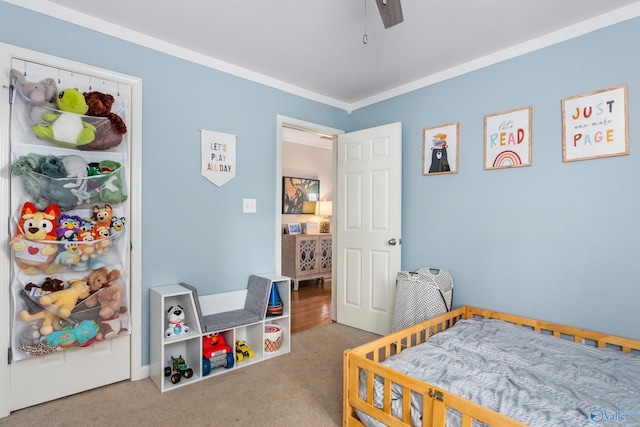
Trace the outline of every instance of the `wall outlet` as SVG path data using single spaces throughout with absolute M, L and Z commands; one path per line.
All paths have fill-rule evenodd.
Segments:
M 243 199 L 243 213 L 256 213 L 256 199 Z

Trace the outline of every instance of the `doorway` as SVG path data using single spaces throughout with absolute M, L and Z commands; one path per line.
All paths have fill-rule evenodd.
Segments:
M 291 332 L 292 334 L 313 328 L 330 324 L 333 322 L 331 304 L 332 306 L 332 281 L 329 276 L 322 281 L 318 279 L 307 280 L 300 283 L 298 291 L 292 291 L 291 296 Z
M 319 200 L 323 201 L 332 199 L 335 192 L 334 178 L 335 174 L 335 137 L 343 131 L 279 115 L 277 119 L 277 164 L 276 191 L 277 198 L 276 209 L 276 271 L 283 274 L 282 262 L 283 236 L 285 225 L 289 223 L 320 222 L 320 217 L 313 214 L 282 214 L 283 176 L 317 179 L 320 181 Z M 298 331 L 330 323 L 336 319 L 335 292 L 331 292 L 333 283 L 332 279 L 335 269 L 334 264 L 323 280 L 299 280 L 298 285 L 299 290 L 292 290 L 292 332 Z M 330 229 L 335 228 L 332 219 Z M 333 210 L 337 209 L 334 203 Z

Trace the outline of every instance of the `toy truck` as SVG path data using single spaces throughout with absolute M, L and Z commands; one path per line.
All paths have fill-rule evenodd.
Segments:
M 203 365 L 207 374 L 213 369 L 221 366 L 228 369 L 234 366 L 234 357 L 230 346 L 226 344 L 224 337 L 218 333 L 214 333 L 203 337 L 203 357 L 207 359 L 208 363 Z
M 171 355 L 172 367 L 165 367 L 165 377 L 171 376 L 171 382 L 174 384 L 179 383 L 182 376 L 189 378 L 193 376 L 193 370 L 188 367 L 183 357 L 181 355 L 176 358 Z
M 253 358 L 254 356 L 254 351 L 248 347 L 247 343 L 245 341 L 237 340 L 236 343 L 236 357 L 238 362 L 240 362 L 244 360 L 242 359 L 249 358 Z

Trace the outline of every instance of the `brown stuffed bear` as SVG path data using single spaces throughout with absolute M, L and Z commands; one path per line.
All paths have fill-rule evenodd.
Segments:
M 120 271 L 114 268 L 110 273 L 106 267 L 102 267 L 95 270 L 88 276 L 87 281 L 90 287 L 91 291 L 90 293 L 92 294 L 104 287 L 109 286 L 113 281 L 117 280 L 120 276 Z
M 122 289 L 118 284 L 113 284 L 103 289 L 97 294 L 100 305 L 100 317 L 104 319 L 111 319 L 117 316 L 121 311 L 122 297 Z
M 122 118 L 110 111 L 115 101 L 112 95 L 96 91 L 84 92 L 85 100 L 89 108 L 86 114 L 88 116 L 100 117 L 100 119 L 94 119 L 88 118 L 85 120 L 96 127 L 95 141 L 78 147 L 81 150 L 106 150 L 110 148 L 118 146 L 122 141 L 122 137 L 127 131 L 126 125 Z

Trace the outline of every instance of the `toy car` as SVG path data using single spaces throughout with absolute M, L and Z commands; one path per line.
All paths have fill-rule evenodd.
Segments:
M 236 358 L 238 362 L 240 362 L 245 358 L 253 358 L 254 354 L 253 350 L 249 348 L 245 341 L 236 341 Z
M 214 368 L 221 366 L 227 368 L 227 369 L 233 367 L 234 361 L 234 357 L 230 346 L 227 345 L 223 336 L 218 333 L 214 333 L 203 337 L 203 355 L 209 362 L 209 371 Z
M 174 384 L 179 383 L 182 375 L 186 378 L 189 378 L 193 376 L 193 370 L 188 367 L 183 357 L 180 355 L 179 357 L 175 358 L 171 355 L 172 367 L 165 367 L 165 377 L 171 376 L 171 382 Z

